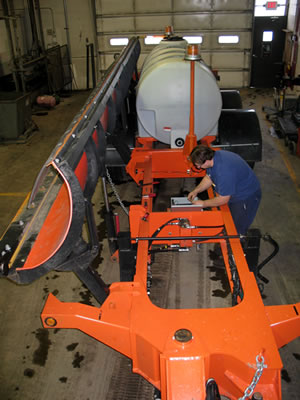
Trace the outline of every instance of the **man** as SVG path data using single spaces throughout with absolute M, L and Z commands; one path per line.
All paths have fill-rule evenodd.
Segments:
M 228 203 L 238 234 L 245 234 L 253 221 L 257 212 L 261 198 L 261 191 L 260 184 L 255 174 L 245 161 L 237 154 L 227 151 L 220 150 L 216 151 L 204 145 L 197 145 L 190 154 L 190 159 L 197 169 L 205 169 L 207 173 L 203 178 L 199 185 L 188 195 L 188 199 L 195 204 L 199 205 L 203 208 L 220 206 Z M 205 191 L 212 185 L 218 196 L 207 200 L 194 200 L 198 193 Z

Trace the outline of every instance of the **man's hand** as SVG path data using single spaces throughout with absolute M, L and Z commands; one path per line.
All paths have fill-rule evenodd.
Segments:
M 202 200 L 196 200 L 192 202 L 193 205 L 197 205 L 203 208 L 204 206 L 204 201 Z
M 193 190 L 193 191 L 189 193 L 187 197 L 189 201 L 193 202 L 194 199 L 197 195 L 199 193 L 195 190 Z

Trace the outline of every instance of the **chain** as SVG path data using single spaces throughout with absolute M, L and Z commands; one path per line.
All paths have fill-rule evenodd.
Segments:
M 108 168 L 106 168 L 106 173 L 108 180 L 116 198 L 118 201 L 121 207 L 127 216 L 129 215 L 129 213 L 122 201 L 113 182 L 108 170 Z
M 256 358 L 256 371 L 251 383 L 250 384 L 245 390 L 244 393 L 243 397 L 238 399 L 239 400 L 245 400 L 251 396 L 263 372 L 263 369 L 268 367 L 266 366 L 268 365 L 264 365 L 264 357 L 261 355 L 257 355 Z

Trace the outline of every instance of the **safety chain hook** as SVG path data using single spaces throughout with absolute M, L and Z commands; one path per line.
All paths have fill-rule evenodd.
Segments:
M 264 368 L 267 368 L 267 365 L 264 365 L 264 357 L 261 355 L 257 355 L 256 358 L 256 371 L 252 380 L 249 386 L 245 389 L 243 397 L 242 397 L 237 400 L 244 400 L 248 399 L 252 395 L 255 388 L 258 382 L 261 377 Z

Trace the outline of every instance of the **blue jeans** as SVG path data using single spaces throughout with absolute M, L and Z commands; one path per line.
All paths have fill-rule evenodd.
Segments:
M 238 202 L 230 203 L 229 202 L 229 206 L 238 234 L 245 234 L 253 221 L 257 212 L 260 203 L 261 197 L 261 191 L 259 190 L 251 196 L 244 200 Z

